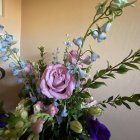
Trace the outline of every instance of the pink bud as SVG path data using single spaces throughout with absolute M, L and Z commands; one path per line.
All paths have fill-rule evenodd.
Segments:
M 46 109 L 44 109 L 45 107 L 43 103 L 44 102 L 39 101 L 34 105 L 34 111 L 35 113 L 42 112 Z
M 42 131 L 44 122 L 46 121 L 39 119 L 37 121 L 31 125 L 32 129 L 32 131 L 36 134 L 38 134 Z
M 57 107 L 52 104 L 50 104 L 48 108 L 48 114 L 53 117 L 56 115 L 54 114 L 57 114 L 59 110 Z

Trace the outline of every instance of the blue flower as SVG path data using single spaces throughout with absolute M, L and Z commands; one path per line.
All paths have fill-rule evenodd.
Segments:
M 4 28 L 4 26 L 0 24 L 0 32 L 2 32 Z
M 10 68 L 12 68 L 16 67 L 16 64 L 14 62 L 10 62 L 9 65 Z
M 85 70 L 79 69 L 79 78 L 86 78 L 87 74 Z
M 31 102 L 34 103 L 37 101 L 37 98 L 32 96 L 31 98 Z
M 13 42 L 13 35 L 6 34 L 5 36 L 5 40 L 9 42 L 9 43 Z
M 87 124 L 89 131 L 90 136 L 92 139 L 93 140 L 109 140 L 111 135 L 109 130 L 108 129 L 104 124 L 100 123 L 98 119 L 94 120 L 92 116 L 89 116 L 87 120 Z
M 8 59 L 8 56 L 2 56 L 2 60 L 4 61 L 8 61 L 9 57 Z
M 6 53 L 7 52 L 7 48 L 2 48 L 0 49 L 1 53 Z
M 0 44 L 1 47 L 2 45 L 2 48 L 9 48 L 9 46 L 8 42 L 4 41 L 3 40 Z
M 21 67 L 24 68 L 25 68 L 25 67 L 27 64 L 27 62 L 22 60 L 19 62 Z
M 67 47 L 71 47 L 73 45 L 71 41 L 68 41 L 64 42 Z
M 111 22 L 109 22 L 105 23 L 101 28 L 103 30 L 101 31 L 106 33 L 109 32 L 110 29 L 112 24 Z
M 99 31 L 95 30 L 92 32 L 92 36 L 94 39 L 98 38 L 99 33 L 97 32 Z
M 18 48 L 14 48 L 12 49 L 14 53 L 18 53 L 19 51 L 19 49 Z
M 68 70 L 68 73 L 71 74 L 75 74 L 77 70 L 77 66 L 76 68 L 75 65 L 68 64 L 67 66 Z
M 73 39 L 73 43 L 79 47 L 81 47 L 83 42 L 83 38 L 81 37 L 80 37 L 76 39 Z
M 100 57 L 99 55 L 93 52 L 91 55 L 91 61 L 96 61 L 96 59 Z
M 81 82 L 79 79 L 76 83 L 76 88 L 80 88 Z
M 102 33 L 100 33 L 97 39 L 99 43 L 103 41 L 108 37 L 106 35 L 103 31 Z
M 22 84 L 24 82 L 24 78 L 20 78 L 17 80 L 18 84 Z
M 68 113 L 67 112 L 66 106 L 65 104 L 63 111 L 61 113 L 61 117 L 67 117 Z
M 15 69 L 13 71 L 13 76 L 15 76 L 19 75 L 20 71 L 21 70 Z

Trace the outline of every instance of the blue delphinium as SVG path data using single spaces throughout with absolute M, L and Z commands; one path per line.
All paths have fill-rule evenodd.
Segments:
M 67 117 L 68 113 L 67 112 L 66 106 L 65 104 L 63 111 L 61 113 L 61 117 Z
M 73 42 L 76 46 L 81 47 L 83 42 L 83 39 L 84 38 L 80 37 L 76 39 L 73 39 Z

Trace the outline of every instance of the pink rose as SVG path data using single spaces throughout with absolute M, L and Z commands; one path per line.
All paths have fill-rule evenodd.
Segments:
M 43 124 L 46 122 L 44 120 L 38 119 L 36 122 L 31 125 L 32 131 L 35 133 L 33 134 L 38 134 L 42 131 L 43 127 Z
M 77 50 L 71 50 L 68 54 L 68 61 L 73 64 L 76 64 L 77 62 L 78 53 Z
M 75 87 L 76 83 L 76 81 L 73 76 L 69 74 L 67 69 L 64 65 L 60 64 L 55 64 L 57 65 L 51 65 L 47 67 L 42 76 L 40 86 L 42 93 L 49 98 L 62 99 L 66 99 L 71 96 Z
M 54 114 L 57 114 L 59 110 L 57 107 L 52 104 L 48 106 L 48 114 L 53 117 L 56 115 Z

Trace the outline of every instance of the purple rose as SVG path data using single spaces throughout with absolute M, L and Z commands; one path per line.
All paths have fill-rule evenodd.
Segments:
M 67 69 L 64 65 L 60 64 L 55 64 L 57 65 L 51 65 L 47 67 L 42 76 L 40 86 L 42 93 L 49 98 L 62 99 L 66 99 L 71 96 L 75 87 L 76 82 L 75 78 L 71 75 L 69 74 Z

